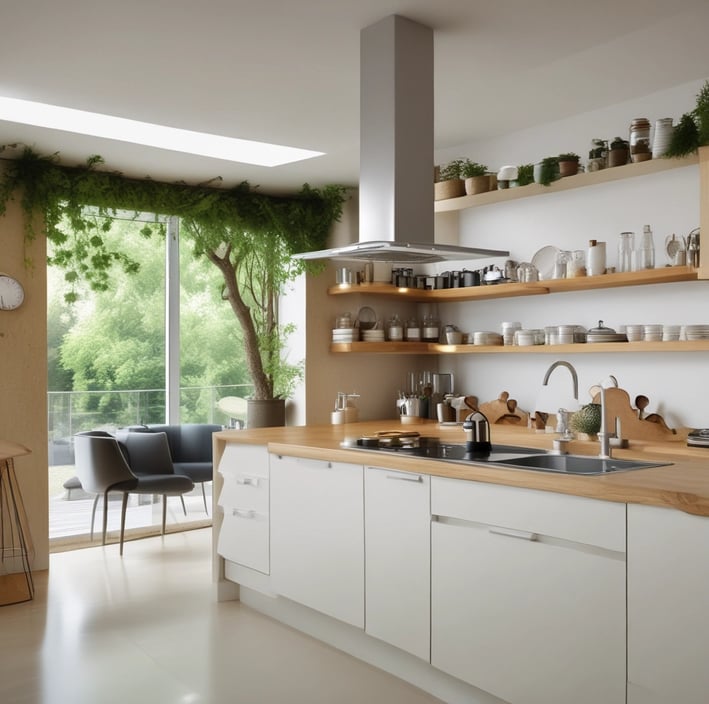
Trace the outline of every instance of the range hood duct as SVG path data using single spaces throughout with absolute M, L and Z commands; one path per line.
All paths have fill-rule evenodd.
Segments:
M 434 243 L 433 170 L 434 114 L 433 67 L 434 62 L 432 29 L 401 16 L 392 15 L 362 30 L 360 44 L 360 140 L 359 243 L 297 255 L 301 259 L 336 259 L 405 262 L 426 262 L 508 256 L 506 251 L 479 249 Z

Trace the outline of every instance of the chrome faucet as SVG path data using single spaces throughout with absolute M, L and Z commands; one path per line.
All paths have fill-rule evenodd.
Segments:
M 611 387 L 616 388 L 618 387 L 617 379 L 611 375 L 605 380 L 598 384 L 600 398 L 601 414 L 600 430 L 598 434 L 599 442 L 599 457 L 603 459 L 611 459 L 611 441 L 615 440 L 615 445 L 621 447 L 628 447 L 627 440 L 622 439 L 620 424 L 620 419 L 617 417 L 613 418 L 614 428 L 614 432 L 608 432 L 607 425 L 606 394 L 606 389 Z
M 556 368 L 560 366 L 566 367 L 570 371 L 572 378 L 574 394 L 574 399 L 578 401 L 578 377 L 575 368 L 568 362 L 560 360 L 553 363 L 547 370 L 543 379 L 543 386 L 547 385 L 552 372 Z
M 556 432 L 560 434 L 559 439 L 554 441 L 552 454 L 566 454 L 569 441 L 575 437 L 568 426 L 569 413 L 567 409 L 559 408 L 557 415 L 557 423 Z M 572 378 L 574 398 L 578 402 L 578 377 L 575 368 L 568 362 L 560 360 L 553 363 L 547 370 L 543 379 L 543 386 L 547 385 L 552 372 L 556 368 L 560 366 L 566 367 L 570 372 Z
M 598 434 L 600 448 L 599 453 L 599 457 L 603 459 L 611 459 L 611 452 L 610 441 L 611 437 L 617 437 L 615 433 L 610 433 L 607 431 L 606 402 L 605 388 L 601 383 L 600 388 L 600 395 L 601 415 L 600 430 Z

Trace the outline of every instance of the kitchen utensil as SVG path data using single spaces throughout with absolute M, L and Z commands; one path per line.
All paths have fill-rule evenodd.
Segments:
M 537 269 L 540 280 L 548 280 L 553 278 L 554 269 L 556 261 L 557 255 L 560 250 L 553 246 L 545 246 L 536 252 L 531 259 L 531 263 Z
M 371 307 L 365 306 L 360 308 L 357 315 L 356 323 L 361 330 L 370 330 L 375 328 L 377 320 L 376 312 Z
M 643 418 L 643 414 L 645 409 L 649 404 L 649 398 L 644 395 L 638 395 L 635 399 L 635 405 L 638 410 L 638 418 L 642 420 Z
M 588 343 L 611 342 L 627 342 L 628 340 L 626 333 L 618 333 L 612 328 L 604 326 L 602 320 L 599 320 L 598 327 L 589 329 L 586 338 Z
M 479 411 L 474 411 L 463 421 L 463 428 L 465 432 L 466 440 L 466 451 L 474 455 L 481 456 L 485 456 L 489 455 L 492 449 L 490 438 L 490 425 L 484 414 Z

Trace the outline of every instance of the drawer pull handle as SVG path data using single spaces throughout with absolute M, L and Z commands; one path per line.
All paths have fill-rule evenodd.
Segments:
M 245 509 L 233 508 L 232 511 L 232 515 L 238 517 L 250 519 L 255 519 L 257 516 L 256 511 L 252 509 Z
M 420 483 L 424 481 L 421 475 L 416 475 L 394 474 L 389 474 L 385 475 L 387 479 Z
M 536 541 L 538 537 L 538 534 L 532 532 L 498 527 L 489 527 L 489 533 L 509 537 L 521 539 L 529 541 Z
M 249 476 L 240 476 L 236 478 L 236 483 L 240 485 L 244 485 L 249 486 L 258 487 L 260 483 L 259 477 Z

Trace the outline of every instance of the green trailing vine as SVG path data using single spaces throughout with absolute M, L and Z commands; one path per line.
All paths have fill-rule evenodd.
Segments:
M 293 254 L 325 248 L 330 227 L 341 217 L 347 191 L 343 186 L 329 186 L 317 190 L 306 184 L 294 196 L 265 195 L 244 182 L 232 188 L 219 188 L 212 184 L 165 183 L 149 179 L 136 179 L 98 168 L 105 165 L 101 157 L 93 156 L 80 166 L 72 167 L 60 163 L 58 154 L 43 156 L 26 147 L 18 157 L 6 161 L 0 182 L 0 215 L 4 214 L 10 201 L 18 200 L 25 217 L 25 239 L 31 240 L 42 234 L 53 244 L 53 257 L 50 263 L 61 267 L 69 284 L 82 280 L 96 291 L 110 288 L 112 267 L 119 266 L 129 273 L 139 266 L 129 252 L 109 249 L 105 236 L 120 210 L 136 216 L 145 212 L 181 218 L 182 234 L 192 240 L 194 256 L 206 258 L 218 268 L 224 280 L 222 297 L 229 303 L 243 331 L 247 361 L 254 386 L 254 399 L 265 399 L 289 395 L 302 373 L 302 364 L 287 364 L 282 355 L 289 328 L 279 324 L 277 300 L 285 285 L 306 269 L 319 266 L 291 258 Z M 164 226 L 157 216 L 154 223 L 146 224 L 141 233 L 147 238 L 164 233 Z M 68 301 L 77 300 L 75 289 L 68 294 Z

